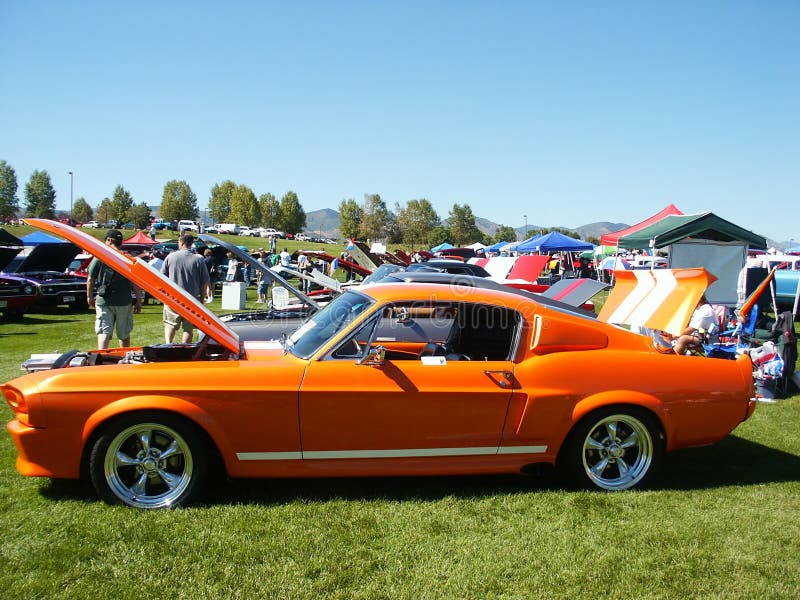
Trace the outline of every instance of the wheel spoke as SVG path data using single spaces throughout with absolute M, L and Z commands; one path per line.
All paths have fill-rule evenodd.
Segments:
M 140 461 L 136 458 L 128 455 L 120 451 L 115 454 L 115 462 L 117 466 L 135 466 L 140 464 Z
M 617 432 L 617 421 L 609 421 L 606 425 L 606 430 L 612 443 L 616 438 Z
M 163 469 L 159 469 L 158 473 L 161 478 L 170 490 L 174 489 L 180 482 L 183 476 L 179 474 L 178 475 L 170 473 Z
M 621 447 L 626 449 L 638 445 L 639 440 L 636 432 L 634 430 L 620 445 Z
M 147 473 L 142 473 L 138 480 L 136 482 L 130 489 L 131 492 L 138 496 L 143 496 L 146 494 L 146 490 L 148 477 Z
M 149 452 L 150 448 L 150 431 L 141 431 L 138 436 L 139 442 L 142 448 L 145 453 Z
M 586 448 L 593 450 L 602 450 L 606 447 L 604 444 L 596 440 L 591 436 L 586 439 Z
M 617 458 L 616 462 L 619 472 L 620 478 L 625 478 L 628 476 L 630 469 L 626 462 L 621 458 Z
M 598 478 L 602 476 L 602 474 L 607 467 L 609 463 L 608 457 L 605 457 L 593 466 L 591 468 L 592 473 Z
M 183 454 L 183 451 L 176 440 L 173 440 L 167 448 L 160 454 L 159 459 L 165 459 L 169 458 L 174 455 Z

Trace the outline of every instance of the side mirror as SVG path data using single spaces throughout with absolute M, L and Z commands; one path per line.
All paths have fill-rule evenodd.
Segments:
M 385 360 L 386 350 L 384 346 L 376 346 L 371 348 L 365 356 L 358 360 L 357 364 L 371 366 L 382 366 Z

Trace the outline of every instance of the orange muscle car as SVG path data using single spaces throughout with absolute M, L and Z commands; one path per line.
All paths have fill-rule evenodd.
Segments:
M 220 464 L 229 477 L 375 476 L 518 472 L 535 463 L 557 464 L 582 487 L 621 491 L 645 484 L 666 451 L 719 441 L 753 413 L 753 374 L 749 357 L 727 360 L 660 354 L 649 339 L 568 308 L 496 289 L 409 283 L 378 284 L 345 292 L 283 341 L 241 341 L 216 316 L 143 262 L 119 254 L 80 230 L 33 218 L 29 222 L 78 244 L 184 315 L 207 334 L 201 343 L 190 345 L 166 345 L 67 353 L 47 367 L 0 386 L 16 417 L 7 425 L 18 451 L 17 468 L 24 475 L 57 478 L 89 478 L 104 501 L 144 508 L 174 507 L 190 502 L 203 488 L 211 465 Z

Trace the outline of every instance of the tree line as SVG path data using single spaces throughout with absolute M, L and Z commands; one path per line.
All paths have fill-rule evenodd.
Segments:
M 365 194 L 361 204 L 353 198 L 342 200 L 338 208 L 340 235 L 346 238 L 369 240 L 384 240 L 388 243 L 403 243 L 414 248 L 431 247 L 447 242 L 459 246 L 479 242 L 486 244 L 516 240 L 516 231 L 510 226 L 500 225 L 493 235 L 484 234 L 478 227 L 471 207 L 467 204 L 454 203 L 444 221 L 427 199 L 411 199 L 403 206 L 397 202 L 392 212 L 379 194 Z M 289 191 L 279 200 L 271 193 L 256 194 L 250 187 L 227 180 L 212 187 L 207 209 L 213 223 L 231 222 L 256 227 L 266 227 L 294 233 L 302 231 L 308 220 L 296 192 Z M 72 218 L 81 223 L 89 221 L 133 223 L 136 228 L 146 229 L 151 219 L 151 209 L 143 202 L 136 204 L 131 194 L 119 184 L 111 196 L 105 198 L 93 209 L 83 197 L 76 198 L 72 208 Z M 165 183 L 159 211 L 161 218 L 168 222 L 186 219 L 199 220 L 200 213 L 196 195 L 186 181 L 173 180 Z M 56 194 L 47 171 L 37 171 L 32 173 L 26 186 L 24 214 L 31 217 L 54 218 Z M 15 170 L 3 159 L 0 163 L 0 221 L 15 219 L 20 210 Z M 537 229 L 536 234 L 556 230 L 577 239 L 578 233 L 560 228 Z
M 394 211 L 389 210 L 379 194 L 366 194 L 360 205 L 354 198 L 343 200 L 339 206 L 339 232 L 346 238 L 369 240 L 385 240 L 389 243 L 402 243 L 414 248 L 433 247 L 445 242 L 458 246 L 479 242 L 488 245 L 504 241 L 513 242 L 518 236 L 512 227 L 501 224 L 492 235 L 483 233 L 476 224 L 476 218 L 469 204 L 453 204 L 446 220 L 442 219 L 427 199 L 411 199 L 403 206 L 396 202 Z M 560 228 L 538 229 L 534 233 L 545 233 L 555 230 L 579 239 L 578 233 Z
M 299 232 L 306 224 L 306 214 L 295 192 L 289 191 L 278 201 L 271 193 L 266 193 L 257 198 L 251 188 L 228 181 L 213 186 L 209 202 L 209 213 L 214 222 L 231 222 L 245 224 L 252 227 L 269 227 L 290 232 Z M 111 196 L 103 198 L 94 209 L 81 195 L 72 204 L 72 219 L 81 223 L 90 221 L 132 223 L 136 228 L 145 229 L 149 226 L 152 211 L 145 202 L 135 203 L 131 193 L 119 184 Z M 199 220 L 200 214 L 197 197 L 186 181 L 173 180 L 166 183 L 163 190 L 159 212 L 161 218 L 166 221 L 177 221 L 182 219 Z M 54 219 L 56 215 L 56 194 L 48 172 L 36 170 L 32 173 L 24 191 L 24 205 L 22 209 L 24 216 Z M 5 222 L 16 218 L 21 211 L 16 173 L 12 166 L 3 159 L 0 163 L 0 221 Z

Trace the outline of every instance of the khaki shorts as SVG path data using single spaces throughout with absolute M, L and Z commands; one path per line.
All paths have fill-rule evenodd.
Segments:
M 192 333 L 194 330 L 194 326 L 187 320 L 183 318 L 169 307 L 165 305 L 163 309 L 163 322 L 175 328 L 176 330 L 182 326 L 183 330 L 188 333 Z
M 133 306 L 130 304 L 122 306 L 96 305 L 95 333 L 98 335 L 106 335 L 113 336 L 114 330 L 116 325 L 116 335 L 119 340 L 124 340 L 130 337 L 133 327 Z

